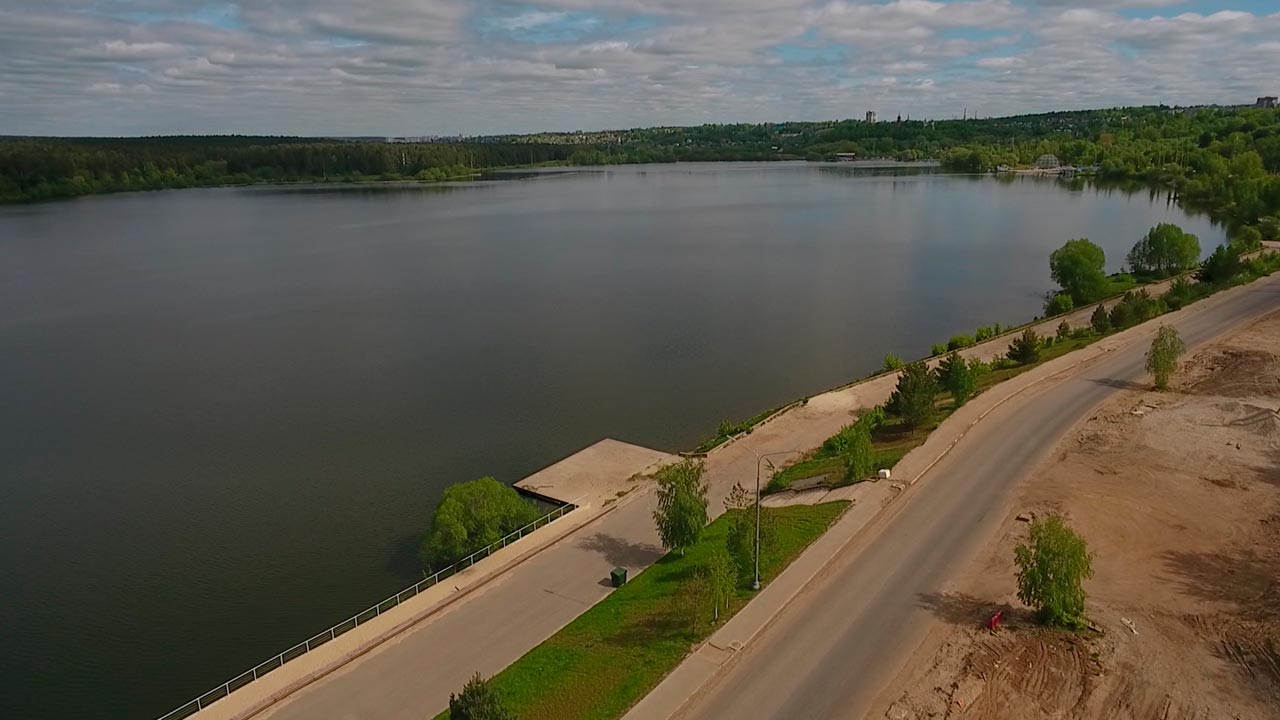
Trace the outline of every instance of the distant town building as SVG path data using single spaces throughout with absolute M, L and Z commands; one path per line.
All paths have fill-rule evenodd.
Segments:
M 1273 108 L 1277 107 L 1277 102 L 1278 98 L 1274 96 L 1265 96 L 1261 97 L 1258 97 L 1256 103 L 1256 107 L 1261 108 Z
M 875 111 L 870 110 L 866 112 L 865 121 L 868 123 L 877 123 L 877 115 Z
M 1050 154 L 1044 154 L 1037 159 L 1034 164 L 1037 169 L 1046 170 L 1053 170 L 1057 169 L 1062 165 L 1059 159 L 1056 155 Z
M 837 161 L 842 162 L 850 162 L 855 161 L 857 157 L 856 153 L 848 152 L 839 152 L 835 154 L 835 156 Z

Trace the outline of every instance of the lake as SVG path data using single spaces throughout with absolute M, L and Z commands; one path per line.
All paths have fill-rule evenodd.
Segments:
M 365 607 L 419 577 L 414 550 L 443 487 L 489 474 L 510 483 L 606 436 L 666 450 L 689 449 L 727 418 L 736 420 L 867 373 L 890 351 L 910 359 L 927 353 L 932 343 L 992 322 L 1019 324 L 1040 312 L 1049 253 L 1070 238 L 1089 237 L 1104 247 L 1114 272 L 1130 246 L 1156 221 L 1178 222 L 1211 249 L 1224 235 L 1206 216 L 1189 216 L 1160 191 L 1123 192 L 1035 177 L 946 176 L 926 167 L 882 168 L 786 163 L 615 167 L 508 174 L 498 179 L 434 186 L 291 186 L 169 191 L 0 208 L 0 579 L 5 651 L 0 657 L 0 716 L 31 720 L 152 718 Z

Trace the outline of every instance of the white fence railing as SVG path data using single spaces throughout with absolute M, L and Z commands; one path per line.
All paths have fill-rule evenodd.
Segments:
M 160 717 L 159 720 L 180 720 L 196 713 L 251 682 L 386 612 L 431 587 L 465 569 L 502 548 L 575 509 L 575 504 L 562 505 L 531 523 L 517 530 L 373 606 L 298 644 Z

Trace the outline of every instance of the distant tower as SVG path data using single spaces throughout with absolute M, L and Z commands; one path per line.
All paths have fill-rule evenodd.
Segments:
M 870 110 L 866 112 L 865 121 L 868 123 L 877 123 L 877 115 L 875 111 Z
M 900 125 L 903 121 L 902 115 L 898 114 L 897 118 L 896 123 Z

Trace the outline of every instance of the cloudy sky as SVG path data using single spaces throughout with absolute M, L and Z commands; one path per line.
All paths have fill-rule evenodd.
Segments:
M 618 128 L 667 124 L 859 117 L 870 108 L 884 116 L 958 117 L 965 107 L 984 116 L 1126 104 L 1234 103 L 1280 93 L 1280 0 L 555 0 L 532 3 L 478 0 L 0 0 L 0 134 L 91 134 L 224 133 L 412 135 Z

